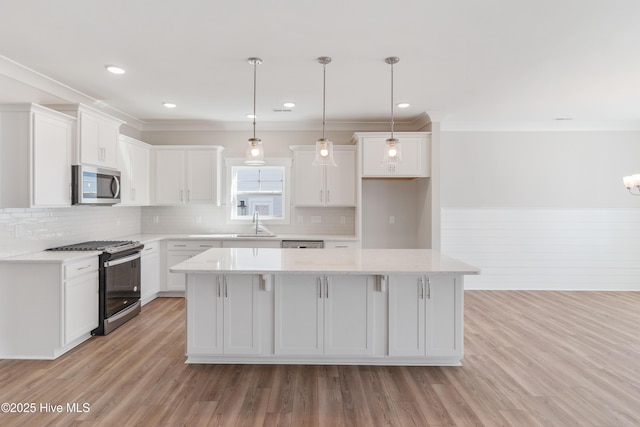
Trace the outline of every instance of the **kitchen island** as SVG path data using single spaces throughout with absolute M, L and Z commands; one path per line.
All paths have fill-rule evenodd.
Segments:
M 432 250 L 396 249 L 337 249 L 213 248 L 172 267 L 169 271 L 187 274 L 187 363 L 253 363 L 396 365 L 460 365 L 463 355 L 464 275 L 479 273 L 478 269 Z

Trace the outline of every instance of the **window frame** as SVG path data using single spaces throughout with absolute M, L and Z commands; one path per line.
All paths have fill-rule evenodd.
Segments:
M 251 223 L 253 217 L 241 218 L 236 217 L 237 198 L 235 193 L 234 172 L 233 168 L 237 166 L 259 168 L 262 166 L 271 167 L 283 167 L 282 217 L 278 218 L 266 217 L 261 217 L 260 221 L 266 224 L 290 224 L 291 188 L 291 170 L 292 160 L 289 158 L 265 158 L 265 165 L 256 166 L 246 165 L 243 158 L 226 158 L 225 163 L 227 188 L 226 205 L 226 220 L 228 224 L 242 224 Z

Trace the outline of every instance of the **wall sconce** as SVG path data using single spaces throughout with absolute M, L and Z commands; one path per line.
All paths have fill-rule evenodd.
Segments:
M 623 180 L 625 186 L 629 191 L 632 195 L 639 196 L 640 194 L 640 174 L 635 174 L 633 175 L 624 177 Z M 635 193 L 634 191 L 635 188 Z

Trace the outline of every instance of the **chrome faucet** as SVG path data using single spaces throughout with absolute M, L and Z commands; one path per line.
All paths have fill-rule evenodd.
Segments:
M 259 214 L 257 210 L 255 210 L 253 214 L 252 222 L 255 223 L 255 233 L 257 236 L 259 229 Z

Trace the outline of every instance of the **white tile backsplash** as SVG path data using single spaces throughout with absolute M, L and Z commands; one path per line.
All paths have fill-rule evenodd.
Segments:
M 141 215 L 141 233 L 192 233 L 196 234 L 217 233 L 245 233 L 251 227 L 250 223 L 244 224 L 226 224 L 226 207 L 220 207 L 201 205 L 191 205 L 189 206 L 163 207 L 143 207 Z M 355 232 L 355 208 L 298 208 L 292 207 L 290 214 L 290 224 L 280 225 L 271 225 L 267 222 L 263 224 L 273 233 L 283 234 L 320 235 L 324 234 L 354 236 Z M 320 222 L 312 223 L 312 217 L 320 217 Z
M 75 206 L 67 208 L 33 209 L 0 209 L 0 258 L 40 251 L 52 247 L 92 240 L 112 239 L 120 236 L 139 233 L 141 228 L 141 221 L 140 208 L 134 207 L 111 207 Z
M 227 233 L 246 232 L 251 225 L 226 224 L 225 208 L 205 205 L 171 207 L 123 207 L 77 206 L 66 208 L 32 209 L 0 209 L 0 258 L 14 256 L 44 250 L 52 247 L 92 240 L 114 239 L 120 236 L 142 233 L 186 233 L 203 234 L 215 232 Z M 355 208 L 299 208 L 291 207 L 291 224 L 283 225 L 273 225 L 265 224 L 269 230 L 277 234 L 325 235 L 327 234 L 351 236 L 355 235 Z M 320 217 L 320 223 L 312 223 L 312 217 Z M 156 216 L 158 221 L 154 222 Z

